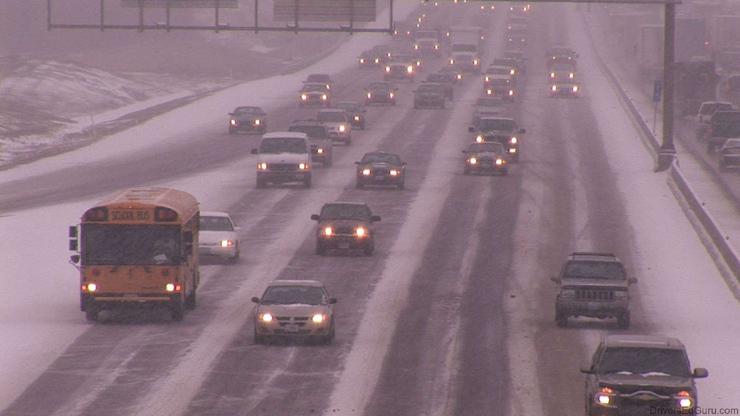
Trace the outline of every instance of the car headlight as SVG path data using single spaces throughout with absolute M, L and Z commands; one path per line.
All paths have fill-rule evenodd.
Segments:
M 511 143 L 509 144 L 517 144 L 518 142 L 518 138 L 516 137 L 512 137 L 509 142 Z
M 612 396 L 614 393 L 613 389 L 608 387 L 604 387 L 600 389 L 599 393 L 596 394 L 594 398 L 597 404 L 606 406 L 612 404 Z
M 394 169 L 395 170 L 390 170 L 389 173 L 391 176 L 397 176 L 401 173 L 399 171 Z
M 450 59 L 449 62 L 449 64 L 453 65 L 455 63 L 454 59 Z
M 479 60 L 475 59 L 473 62 L 474 65 L 479 65 L 480 61 L 479 63 Z
M 95 283 L 88 283 L 87 285 L 83 285 L 82 288 L 83 291 L 92 292 L 94 292 L 98 290 L 99 288 L 97 284 Z
M 325 315 L 321 314 L 316 314 L 312 316 L 312 322 L 316 323 L 320 323 L 325 321 L 327 319 Z
M 362 175 L 367 176 L 369 176 L 371 174 L 371 170 L 369 169 L 363 169 L 362 171 Z
M 510 75 L 514 75 L 516 74 L 516 70 L 515 69 L 511 69 L 510 71 Z
M 687 391 L 682 391 L 678 393 L 677 392 L 678 400 L 678 405 L 683 409 L 688 409 L 694 406 L 694 401 L 692 397 L 691 398 L 691 393 Z
M 463 75 L 461 74 L 457 74 L 456 77 L 458 80 L 462 80 L 463 79 Z
M 551 73 L 550 74 L 550 78 L 555 78 L 556 74 L 553 72 Z
M 391 71 L 391 67 L 390 66 L 386 66 L 385 70 L 386 72 L 390 72 Z
M 410 73 L 412 73 L 414 71 L 414 67 L 411 65 L 410 64 L 407 68 L 407 72 Z
M 365 61 L 365 59 L 364 58 L 360 58 L 359 61 L 360 63 L 364 63 Z
M 372 93 L 367 93 L 367 98 L 372 98 Z
M 355 233 L 358 237 L 362 237 L 366 235 L 367 234 L 367 230 L 366 229 L 362 227 L 358 227 L 355 232 Z
M 485 78 L 485 82 L 490 82 L 490 77 L 486 76 Z
M 419 49 L 419 45 L 417 44 L 415 44 L 414 47 L 414 49 L 418 50 Z
M 308 96 L 305 94 L 303 94 L 299 97 L 303 100 L 307 100 Z
M 329 97 L 325 94 L 323 94 L 321 98 L 323 99 L 321 100 L 327 100 L 328 98 Z
M 575 297 L 576 295 L 576 291 L 572 289 L 565 289 L 561 291 L 561 295 L 564 297 Z
M 505 163 L 505 161 L 503 159 L 499 158 L 497 158 L 495 162 L 495 164 L 499 166 L 503 166 Z
M 569 76 L 570 79 L 574 78 L 574 74 L 572 73 L 570 73 Z
M 379 58 L 377 58 L 373 61 L 376 63 L 379 63 L 380 62 Z
M 230 122 L 231 125 L 236 126 L 238 125 L 238 121 L 234 119 L 231 119 Z
M 260 320 L 264 322 L 270 322 L 274 319 L 272 315 L 270 313 L 267 313 L 259 315 L 259 320 Z
M 258 163 L 257 168 L 259 170 L 268 170 L 268 164 L 263 162 L 264 163 Z
M 513 90 L 509 90 L 508 93 L 509 96 L 513 96 L 514 95 L 514 91 Z
M 234 242 L 230 240 L 223 240 L 220 242 L 220 246 L 223 247 L 230 247 L 234 245 Z
M 477 163 L 477 159 L 474 157 L 472 157 L 468 159 L 468 163 L 472 165 L 478 164 Z
M 395 95 L 392 91 L 390 94 L 389 92 L 389 97 L 392 98 L 396 97 L 395 96 Z
M 333 228 L 329 226 L 326 226 L 322 231 L 322 232 L 324 235 L 329 236 L 333 235 Z
M 513 153 L 512 154 L 517 152 L 517 149 L 513 147 L 509 149 L 509 153 Z
M 475 141 L 481 143 L 479 142 L 484 142 L 485 140 L 483 136 L 482 135 L 478 135 L 477 137 L 476 135 Z
M 354 116 L 354 120 L 356 121 L 360 121 L 360 116 Z
M 322 154 L 324 153 L 324 149 L 320 148 L 318 148 L 317 151 L 318 154 Z
M 555 85 L 554 84 L 551 88 L 552 91 L 555 92 L 557 91 L 557 86 Z
M 440 45 L 436 44 L 434 46 L 435 51 L 436 49 L 437 51 L 440 47 Z
M 576 92 L 580 89 L 579 88 L 578 86 L 573 86 L 572 90 L 574 91 L 572 92 Z
M 344 132 L 346 130 L 346 126 L 342 125 L 341 124 L 338 128 L 338 129 L 340 132 Z
M 493 94 L 493 90 L 489 89 L 486 91 L 487 95 L 491 95 Z
M 624 300 L 628 298 L 628 294 L 627 291 L 621 290 L 618 291 L 615 291 L 614 295 L 616 300 L 617 299 Z
M 257 119 L 254 120 L 254 125 L 260 126 L 259 125 L 261 124 L 261 120 Z
M 305 163 L 299 163 L 298 165 L 298 169 L 301 170 L 308 170 L 310 168 L 309 164 Z

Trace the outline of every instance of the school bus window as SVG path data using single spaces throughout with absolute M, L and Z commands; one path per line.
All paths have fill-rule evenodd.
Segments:
M 82 229 L 82 246 L 86 248 L 82 253 L 82 265 L 178 265 L 183 259 L 180 246 L 180 227 L 160 225 L 136 225 L 98 224 L 83 224 Z

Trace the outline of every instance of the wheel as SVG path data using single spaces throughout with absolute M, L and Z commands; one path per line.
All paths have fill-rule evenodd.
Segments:
M 332 343 L 335 336 L 334 324 L 332 322 L 329 334 L 326 335 L 321 337 L 321 342 L 326 345 L 330 345 Z
M 98 320 L 99 316 L 99 311 L 96 307 L 88 306 L 85 312 L 86 319 L 87 321 L 94 322 Z
M 563 328 L 567 326 L 567 322 L 568 316 L 565 314 L 558 312 L 556 312 L 556 316 L 555 318 L 557 327 Z
M 312 184 L 311 177 L 309 174 L 308 176 L 304 177 L 303 184 L 304 188 L 310 188 Z
M 171 309 L 171 319 L 174 321 L 178 322 L 183 320 L 184 316 L 184 306 L 181 302 L 177 301 L 174 301 L 172 306 Z
M 364 250 L 364 255 L 369 257 L 373 255 L 374 253 L 374 243 L 375 242 L 371 241 Z
M 318 241 L 316 243 L 316 254 L 319 255 L 324 256 L 326 253 L 326 249 L 325 245 Z
M 617 321 L 619 329 L 628 329 L 630 325 L 630 316 L 628 312 L 627 314 L 617 317 Z
M 236 253 L 235 252 L 234 256 L 230 257 L 227 261 L 231 264 L 239 263 L 238 262 L 240 258 L 240 252 L 238 247 L 237 246 Z
M 193 310 L 196 306 L 196 290 L 194 289 L 190 295 L 185 299 L 185 306 L 184 304 L 185 309 L 189 310 Z

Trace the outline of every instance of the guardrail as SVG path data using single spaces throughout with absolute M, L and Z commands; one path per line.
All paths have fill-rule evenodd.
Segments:
M 704 204 L 693 190 L 689 182 L 680 170 L 678 158 L 674 158 L 669 171 L 669 176 L 693 213 L 714 245 L 722 259 L 735 277 L 736 283 L 740 283 L 740 257 L 728 240 L 724 233 L 709 211 L 705 208 Z M 652 148 L 653 156 L 656 159 L 660 144 L 634 103 L 619 80 L 597 52 L 597 60 L 629 111 Z M 590 26 L 586 17 L 582 14 L 593 50 L 598 51 L 590 31 Z M 740 300 L 740 293 L 736 288 L 731 288 L 735 294 Z

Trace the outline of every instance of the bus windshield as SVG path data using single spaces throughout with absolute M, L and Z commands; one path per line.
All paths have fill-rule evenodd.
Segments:
M 82 265 L 179 265 L 182 261 L 180 245 L 180 228 L 172 225 L 122 225 L 84 224 L 82 228 Z

